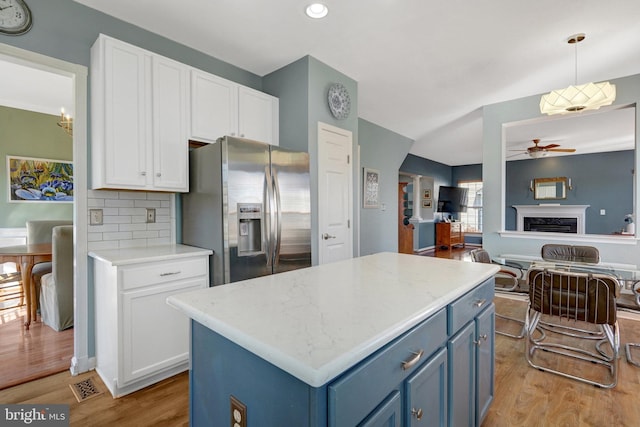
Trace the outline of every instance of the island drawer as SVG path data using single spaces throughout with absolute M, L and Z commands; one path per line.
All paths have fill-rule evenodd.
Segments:
M 446 311 L 443 309 L 366 359 L 345 375 L 332 383 L 328 387 L 329 427 L 355 426 L 361 421 L 389 395 L 389 391 L 399 386 L 403 380 L 426 361 L 434 353 L 445 344 L 447 339 L 446 326 Z M 403 361 L 405 365 L 403 370 Z
M 146 263 L 141 265 L 123 267 L 121 273 L 122 274 L 121 289 L 126 290 L 138 288 L 151 285 L 156 285 L 172 281 L 201 276 L 208 275 L 207 264 L 207 259 L 203 257 Z
M 448 334 L 452 335 L 479 314 L 483 310 L 492 303 L 494 296 L 494 278 L 490 278 L 480 285 L 465 295 L 448 306 Z

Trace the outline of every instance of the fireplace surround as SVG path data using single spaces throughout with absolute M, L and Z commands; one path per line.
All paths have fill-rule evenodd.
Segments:
M 540 204 L 538 205 L 513 205 L 517 212 L 517 231 L 554 232 L 581 234 L 585 234 L 586 226 L 585 227 L 586 209 L 591 205 L 571 205 L 549 204 Z

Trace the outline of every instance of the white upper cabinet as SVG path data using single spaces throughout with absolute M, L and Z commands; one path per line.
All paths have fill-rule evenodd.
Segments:
M 237 132 L 237 84 L 214 75 L 198 70 L 191 70 L 191 139 L 204 142 L 215 142 L 217 138 Z
M 278 137 L 279 129 L 279 100 L 272 96 L 241 85 L 238 89 L 238 128 L 239 136 L 264 142 L 274 145 L 279 145 Z
M 278 145 L 279 102 L 277 98 L 208 73 L 194 69 L 191 73 L 191 126 L 190 139 L 211 143 L 225 135 L 236 136 Z
M 188 188 L 188 136 L 187 129 L 189 101 L 188 66 L 101 34 L 93 46 L 91 51 L 92 123 L 92 188 L 187 192 Z

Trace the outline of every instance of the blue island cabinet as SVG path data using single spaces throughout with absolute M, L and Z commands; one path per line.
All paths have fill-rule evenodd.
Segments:
M 313 387 L 197 322 L 192 320 L 190 388 L 190 425 L 196 427 L 231 426 L 231 395 L 246 405 L 247 427 L 322 427 L 479 426 L 492 400 L 494 384 L 494 332 L 493 279 L 489 279 L 429 317 L 336 378 L 319 387 Z

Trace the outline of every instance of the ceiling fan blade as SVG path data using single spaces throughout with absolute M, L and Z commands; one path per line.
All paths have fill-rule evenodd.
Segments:
M 555 148 L 561 146 L 558 144 L 550 144 L 546 146 L 538 146 L 539 148 L 544 149 L 550 149 Z
M 575 149 L 567 149 L 551 148 L 553 149 L 549 149 L 546 151 L 559 152 L 574 152 L 577 150 Z

